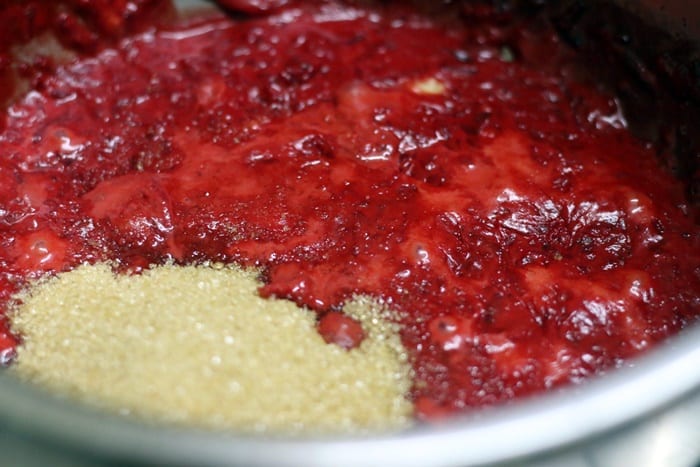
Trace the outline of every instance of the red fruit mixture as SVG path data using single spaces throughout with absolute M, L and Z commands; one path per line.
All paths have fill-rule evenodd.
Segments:
M 32 69 L 31 89 L 7 109 L 0 141 L 0 299 L 2 306 L 29 280 L 86 262 L 115 261 L 135 271 L 152 263 L 222 261 L 263 268 L 265 283 L 261 295 L 289 298 L 320 313 L 319 331 L 326 339 L 351 349 L 362 339 L 362 329 L 337 311 L 352 294 L 379 297 L 401 314 L 402 338 L 410 352 L 416 380 L 411 395 L 422 418 L 495 403 L 573 382 L 617 366 L 696 320 L 700 312 L 699 235 L 681 185 L 659 166 L 653 149 L 630 136 L 615 99 L 572 78 L 571 56 L 551 31 L 534 32 L 525 25 L 462 24 L 457 15 L 426 15 L 404 5 L 358 6 L 334 2 L 288 5 L 282 2 L 250 2 L 249 12 L 275 11 L 262 18 L 234 20 L 219 13 L 131 36 L 92 56 Z M 17 341 L 0 327 L 0 351 L 9 356 Z

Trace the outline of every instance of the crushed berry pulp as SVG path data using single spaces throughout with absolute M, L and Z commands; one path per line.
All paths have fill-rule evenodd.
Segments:
M 132 272 L 151 264 L 220 261 L 258 267 L 264 271 L 263 296 L 285 297 L 318 312 L 323 336 L 349 348 L 362 339 L 362 330 L 340 313 L 342 303 L 357 293 L 377 297 L 398 312 L 415 375 L 411 396 L 418 418 L 427 419 L 493 404 L 577 382 L 620 365 L 695 321 L 700 313 L 700 249 L 695 207 L 687 203 L 682 186 L 658 161 L 653 147 L 632 137 L 615 98 L 571 74 L 574 57 L 551 30 L 533 31 L 525 22 L 503 26 L 464 24 L 458 15 L 431 14 L 404 4 L 359 5 L 329 1 L 278 5 L 276 10 L 255 18 L 212 13 L 142 30 L 60 64 L 47 57 L 34 71 L 28 90 L 7 107 L 0 130 L 0 304 L 6 310 L 12 295 L 31 280 L 88 262 L 114 261 Z M 1 321 L 0 352 L 9 356 L 19 341 Z

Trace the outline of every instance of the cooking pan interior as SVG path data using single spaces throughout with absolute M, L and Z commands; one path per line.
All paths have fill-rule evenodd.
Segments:
M 469 463 L 512 462 L 590 442 L 598 437 L 655 416 L 700 393 L 700 326 L 695 325 L 622 369 L 582 384 L 499 407 L 476 411 L 435 425 L 417 426 L 402 432 L 365 437 L 354 436 L 321 438 L 256 437 L 151 426 L 96 412 L 28 387 L 0 373 L 0 415 L 7 430 L 57 449 L 119 461 L 209 465 L 462 465 Z M 637 134 L 658 144 L 671 155 L 667 162 L 688 185 L 690 202 L 698 202 L 698 159 L 700 155 L 700 139 L 691 128 L 700 128 L 700 60 L 696 43 L 700 24 L 699 8 L 670 0 L 662 16 L 657 15 L 657 2 L 650 1 L 632 5 L 622 2 L 634 15 L 617 17 L 618 7 L 604 3 L 615 32 L 628 36 L 629 47 L 609 47 L 595 33 L 596 3 L 573 12 L 575 2 L 561 2 L 549 11 L 564 38 L 592 62 L 614 63 L 625 56 L 632 65 L 622 73 L 603 73 L 599 78 L 619 94 Z M 641 72 L 651 68 L 667 87 L 650 89 Z M 178 6 L 184 10 L 211 7 L 204 1 L 179 1 Z M 647 47 L 649 30 L 662 39 Z M 660 55 L 666 58 L 666 70 L 656 69 Z M 638 23 L 638 16 L 657 24 L 651 28 Z M 665 35 L 658 27 L 673 29 L 673 35 Z

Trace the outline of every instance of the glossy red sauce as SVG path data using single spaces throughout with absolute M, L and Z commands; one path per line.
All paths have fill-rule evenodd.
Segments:
M 231 261 L 264 268 L 263 296 L 286 297 L 321 313 L 319 328 L 325 338 L 351 348 L 363 331 L 336 311 L 352 294 L 368 294 L 382 299 L 402 314 L 403 334 L 416 374 L 412 395 L 419 417 L 431 417 L 506 400 L 572 382 L 617 366 L 680 329 L 700 315 L 699 238 L 693 208 L 685 203 L 682 186 L 658 165 L 654 149 L 630 136 L 615 99 L 571 77 L 570 55 L 549 30 L 535 34 L 524 25 L 510 28 L 506 50 L 502 30 L 416 13 L 406 6 L 356 7 L 332 3 L 287 8 L 279 1 L 280 11 L 260 19 L 234 20 L 218 14 L 134 35 L 94 55 L 36 72 L 31 90 L 9 108 L 0 140 L 0 300 L 3 305 L 27 280 L 89 262 L 116 260 L 129 270 L 165 262 Z M 9 356 L 17 341 L 5 328 L 0 329 L 0 350 Z M 442 94 L 421 94 L 419 82 L 445 87 Z

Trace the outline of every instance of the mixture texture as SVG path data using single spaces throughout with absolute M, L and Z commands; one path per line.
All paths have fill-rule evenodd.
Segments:
M 368 297 L 391 309 L 413 374 L 406 396 L 417 419 L 432 419 L 576 383 L 621 365 L 697 320 L 700 310 L 700 244 L 695 207 L 687 203 L 683 187 L 658 160 L 656 149 L 632 136 L 616 99 L 581 77 L 572 53 L 546 25 L 517 21 L 478 21 L 457 2 L 440 14 L 408 3 L 296 2 L 254 18 L 213 13 L 142 29 L 87 53 L 81 49 L 60 63 L 45 56 L 17 69 L 29 77 L 25 91 L 11 102 L 0 124 L 0 305 L 7 311 L 33 281 L 88 264 L 111 263 L 119 273 L 156 277 L 147 272 L 150 265 L 221 263 L 260 270 L 260 298 L 288 300 L 315 313 L 320 333 L 352 356 L 372 334 L 342 314 L 343 305 L 356 296 Z M 25 334 L 28 346 L 41 344 L 28 320 L 11 332 L 8 321 L 0 323 L 0 349 L 9 365 Z M 144 311 L 131 322 L 149 324 L 133 331 L 148 341 L 149 329 L 171 326 L 170 311 Z M 172 312 L 196 332 L 202 309 L 176 307 Z M 112 311 L 105 308 L 79 321 L 109 331 L 100 321 Z M 290 348 L 265 363 L 271 368 L 284 368 Z M 309 326 L 313 315 L 284 304 L 292 315 Z M 334 372 L 325 347 L 317 357 L 323 371 Z M 205 362 L 189 378 L 204 378 L 213 368 Z M 77 346 L 84 329 L 69 337 L 67 347 Z M 54 347 L 56 360 L 77 349 Z M 392 414 L 406 415 L 400 403 Z M 213 319 L 226 320 L 224 309 Z

